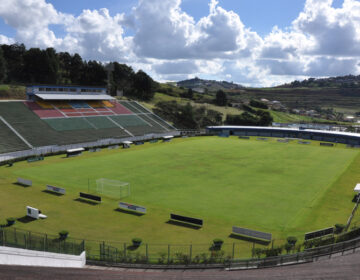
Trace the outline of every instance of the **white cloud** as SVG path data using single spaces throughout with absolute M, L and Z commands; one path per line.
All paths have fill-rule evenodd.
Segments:
M 56 11 L 54 7 L 43 0 L 4 0 L 0 6 L 0 15 L 6 23 L 16 29 L 16 35 L 15 40 L 32 46 L 43 47 L 54 46 L 59 43 L 59 39 L 57 39 L 53 31 L 49 29 L 49 24 L 62 24 L 67 22 L 70 16 L 64 14 Z
M 157 79 L 162 80 L 181 79 L 196 76 L 212 77 L 216 79 L 229 79 L 246 85 L 267 86 L 311 76 L 327 76 L 351 74 L 360 74 L 360 0 L 345 0 L 340 8 L 334 8 L 331 0 L 307 0 L 303 10 L 287 29 L 281 29 L 275 26 L 270 33 L 262 37 L 245 26 L 237 13 L 223 9 L 216 0 L 209 0 L 209 14 L 197 21 L 181 9 L 181 0 L 140 0 L 130 13 L 110 15 L 109 10 L 105 8 L 97 10 L 84 10 L 77 16 L 57 11 L 53 5 L 43 0 L 3 0 L 0 6 L 0 17 L 17 32 L 13 39 L 0 34 L 0 44 L 18 42 L 23 43 L 28 47 L 53 47 L 60 51 L 77 52 L 85 58 L 106 61 L 114 60 L 132 65 L 135 70 L 142 69 Z M 54 24 L 64 29 L 64 34 L 60 36 L 53 31 Z M 130 28 L 131 35 L 126 34 Z
M 14 39 L 8 37 L 0 34 L 0 44 L 11 44 L 15 43 Z

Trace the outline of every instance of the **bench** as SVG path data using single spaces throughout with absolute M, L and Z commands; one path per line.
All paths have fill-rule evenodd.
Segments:
M 32 182 L 31 180 L 27 180 L 22 178 L 17 178 L 17 184 L 19 184 L 25 186 L 32 186 Z
M 129 210 L 142 213 L 145 214 L 146 212 L 146 208 L 141 206 L 129 204 L 124 202 L 120 202 L 118 206 L 120 208 L 127 210 Z
M 45 186 L 47 187 L 47 191 L 49 191 L 64 195 L 66 191 L 64 190 L 66 189 L 54 186 L 49 185 Z
M 334 234 L 334 227 L 331 227 L 327 228 L 311 232 L 305 233 L 305 240 L 308 240 L 321 237 L 328 235 Z
M 42 156 L 36 156 L 38 157 L 33 157 L 27 158 L 27 162 L 30 162 L 28 163 L 39 161 L 44 160 L 44 157 Z
M 311 144 L 311 142 L 309 141 L 300 141 L 302 140 L 298 141 L 298 144 Z
M 268 242 L 271 242 L 272 238 L 272 234 L 270 233 L 263 232 L 249 229 L 235 226 L 233 226 L 232 229 L 232 234 L 252 239 Z
M 81 192 L 79 194 L 80 198 L 86 199 L 98 202 L 101 202 L 101 197 L 99 196 L 94 195 Z
M 321 142 L 320 145 L 321 146 L 325 146 L 332 147 L 335 145 L 332 143 L 325 143 Z
M 193 225 L 198 227 L 202 227 L 203 225 L 203 221 L 204 220 L 195 218 L 184 216 L 183 216 L 175 214 L 170 214 L 170 221 L 180 222 Z
M 118 149 L 119 147 L 119 145 L 110 145 L 112 146 L 108 146 L 109 151 L 110 150 L 114 149 Z

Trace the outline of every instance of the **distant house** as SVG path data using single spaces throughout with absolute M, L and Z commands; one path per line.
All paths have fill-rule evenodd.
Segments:
M 204 93 L 205 91 L 205 89 L 204 88 L 196 87 L 197 88 L 193 88 L 192 90 L 199 93 Z

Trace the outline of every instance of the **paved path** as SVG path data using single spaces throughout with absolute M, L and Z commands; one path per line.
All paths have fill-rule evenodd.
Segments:
M 126 280 L 177 280 L 181 279 L 190 280 L 216 280 L 220 279 L 233 280 L 243 279 L 248 280 L 274 279 L 295 280 L 326 279 L 337 280 L 360 279 L 360 252 L 340 257 L 335 257 L 331 259 L 326 259 L 311 263 L 289 266 L 253 270 L 231 271 L 226 271 L 217 269 L 201 270 L 161 270 L 139 269 L 112 268 L 89 266 L 83 269 L 54 268 L 50 268 L 11 266 L 0 266 L 0 280 L 12 279 L 21 280 L 41 280 L 46 279 L 55 280 L 60 279 L 73 280 L 97 280 L 102 279 L 111 280 L 115 279 Z

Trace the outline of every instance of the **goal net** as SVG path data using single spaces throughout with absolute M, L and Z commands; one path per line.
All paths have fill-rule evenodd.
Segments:
M 108 179 L 104 178 L 101 178 L 96 180 L 96 192 L 103 195 L 119 199 L 121 199 L 125 197 L 130 196 L 130 183 L 121 181 Z

